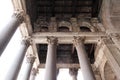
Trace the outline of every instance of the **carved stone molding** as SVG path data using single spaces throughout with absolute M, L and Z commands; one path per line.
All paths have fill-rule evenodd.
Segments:
M 32 63 L 33 64 L 36 58 L 35 56 L 31 54 L 28 54 L 26 55 L 27 63 Z
M 56 37 L 47 37 L 47 40 L 48 44 L 57 44 L 58 40 Z

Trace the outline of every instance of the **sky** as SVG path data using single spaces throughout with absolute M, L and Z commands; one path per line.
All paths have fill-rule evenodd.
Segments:
M 2 68 L 4 70 L 0 70 L 0 72 L 5 72 L 5 68 L 7 71 L 6 67 L 7 69 L 7 65 L 11 64 L 12 63 L 12 60 L 11 59 L 10 56 L 12 57 L 13 56 L 14 56 L 16 48 L 19 47 L 21 39 L 22 39 L 22 37 L 18 28 L 17 30 L 12 38 L 9 43 L 7 47 L 3 53 L 2 57 L 3 56 L 7 56 L 3 58 L 0 57 L 0 64 L 4 65 L 5 66 L 6 66 L 4 69 Z M 0 5 L 0 30 L 2 30 L 7 22 L 8 22 L 10 18 L 13 13 L 13 8 L 11 0 L 1 0 Z M 70 75 L 69 74 L 69 69 L 60 69 L 59 76 L 58 74 L 57 80 L 72 80 Z M 44 75 L 45 69 L 40 69 L 39 72 L 39 74 L 37 74 L 36 80 L 44 80 Z M 80 69 L 78 72 L 78 78 L 77 76 L 78 80 L 83 80 L 82 75 Z M 10 60 L 11 60 L 11 61 L 9 61 L 9 63 L 5 62 L 8 60 Z

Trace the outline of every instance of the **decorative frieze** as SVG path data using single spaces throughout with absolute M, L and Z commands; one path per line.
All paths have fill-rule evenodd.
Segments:
M 80 31 L 80 26 L 83 26 L 88 28 L 93 32 L 97 31 L 97 28 L 96 27 L 98 26 L 94 25 L 93 24 L 97 24 L 98 23 L 98 19 L 96 18 L 91 19 L 91 22 L 90 19 L 86 19 L 76 18 L 71 17 L 71 18 L 60 20 L 56 18 L 58 17 L 51 17 L 46 19 L 45 17 L 38 17 L 37 21 L 34 23 L 34 31 L 37 32 L 55 32 L 59 31 L 59 27 L 65 27 L 69 28 L 69 31 L 78 32 Z M 42 31 L 42 28 L 47 28 L 47 30 L 46 31 Z M 94 23 L 92 24 L 90 23 Z

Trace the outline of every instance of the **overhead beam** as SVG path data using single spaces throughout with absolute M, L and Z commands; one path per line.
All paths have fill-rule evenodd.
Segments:
M 32 38 L 35 42 L 35 43 L 40 44 L 46 44 L 47 42 L 47 37 L 51 37 L 51 36 L 59 38 L 58 39 L 58 43 L 62 43 L 69 44 L 73 43 L 73 40 L 75 36 L 84 37 L 85 37 L 85 43 L 97 43 L 101 38 L 102 37 L 108 36 L 103 32 L 35 32 L 37 33 L 33 33 Z

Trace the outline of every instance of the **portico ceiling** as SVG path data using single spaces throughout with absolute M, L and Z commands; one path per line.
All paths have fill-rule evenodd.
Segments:
M 34 23 L 39 16 L 43 16 L 47 18 L 52 17 L 54 16 L 58 18 L 71 17 L 82 17 L 80 16 L 87 17 L 98 17 L 98 16 L 100 9 L 102 1 L 103 0 L 26 0 L 26 4 L 27 12 L 29 15 L 31 19 L 32 24 Z
M 33 38 L 37 45 L 37 51 L 40 63 L 42 64 L 46 64 L 45 63 L 47 52 L 47 44 L 45 43 L 42 43 L 41 45 L 40 41 L 44 39 L 44 36 L 46 40 L 46 36 L 51 36 L 51 31 L 50 34 L 48 34 L 49 32 L 46 33 L 49 35 L 43 35 L 47 32 L 44 32 L 41 33 L 41 29 L 38 33 L 40 33 L 41 34 L 38 34 L 34 31 L 35 27 L 34 24 L 38 22 L 36 21 L 40 19 L 39 23 L 43 21 L 43 22 L 47 22 L 44 24 L 50 23 L 50 18 L 52 17 L 56 17 L 56 23 L 62 20 L 64 20 L 72 18 L 72 17 L 77 18 L 91 18 L 98 17 L 102 1 L 103 0 L 26 0 L 26 5 L 27 13 L 30 17 L 30 19 L 32 27 L 34 33 L 32 34 L 32 38 Z M 77 53 L 72 43 L 70 44 L 62 43 L 57 46 L 57 64 L 79 64 L 78 59 Z M 90 61 L 92 63 L 94 62 L 94 58 L 95 44 L 93 43 L 89 43 L 91 44 L 85 44 L 85 48 Z M 93 36 L 92 38 L 92 40 L 93 42 L 97 40 L 98 41 L 98 38 L 96 33 L 95 35 L 90 35 L 94 33 L 89 32 L 91 33 L 89 34 L 87 34 L 87 38 L 86 38 L 85 42 L 91 42 L 91 36 Z M 84 34 L 83 32 L 78 34 L 73 34 L 73 33 L 68 31 L 69 33 L 69 35 L 66 34 L 66 31 L 64 36 L 66 35 L 70 38 L 72 37 L 72 39 L 74 35 L 80 36 L 80 35 L 84 36 Z M 55 34 L 55 31 L 52 35 L 52 36 L 56 36 L 58 39 L 60 35 L 61 36 L 61 34 L 59 35 L 57 35 L 57 31 Z M 45 31 L 46 29 L 46 24 L 45 26 L 43 24 Z M 42 18 L 40 17 L 44 17 L 42 21 L 41 20 Z M 65 39 L 63 36 L 63 42 Z M 38 43 L 35 41 L 39 41 L 39 43 Z M 40 28 L 39 26 L 37 29 Z M 49 27 L 48 24 L 47 27 Z M 59 31 L 58 34 L 60 33 Z M 86 31 L 85 34 L 86 36 Z M 60 32 L 62 33 L 64 32 Z M 43 41 L 45 42 L 45 40 Z M 53 35 L 54 34 L 56 35 Z M 93 38 L 94 37 L 94 40 Z M 96 38 L 97 36 L 97 39 Z M 41 38 L 43 39 L 40 39 Z M 60 39 L 59 40 L 60 42 Z

